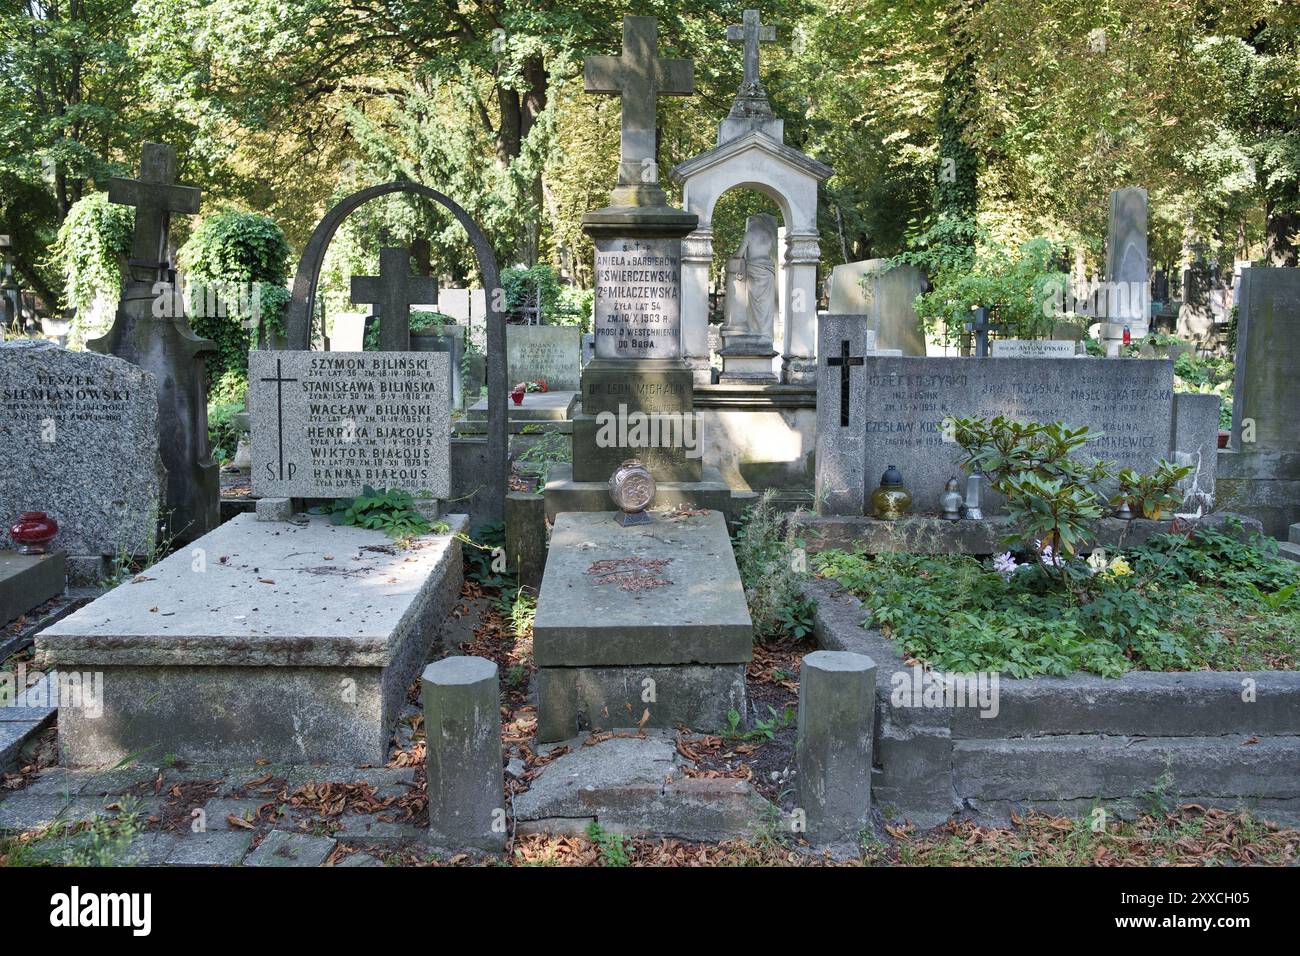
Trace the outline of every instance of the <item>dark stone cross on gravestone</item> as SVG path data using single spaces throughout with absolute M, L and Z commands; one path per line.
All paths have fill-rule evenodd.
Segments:
M 587 56 L 584 65 L 584 90 L 589 93 L 621 95 L 620 160 L 617 186 L 612 205 L 663 205 L 667 198 L 659 187 L 656 159 L 656 98 L 662 95 L 692 95 L 694 91 L 693 62 L 685 59 L 659 59 L 657 55 L 657 21 L 655 17 L 627 16 L 623 24 L 623 50 L 620 56 Z M 640 202 L 632 197 L 639 192 L 645 195 Z
M 740 92 L 741 97 L 761 97 L 766 99 L 766 93 L 761 82 L 759 72 L 759 42 L 774 42 L 776 38 L 775 26 L 761 23 L 760 12 L 754 9 L 748 9 L 744 11 L 741 24 L 732 24 L 727 26 L 727 37 L 730 42 L 744 42 L 743 69 L 743 77 Z
M 274 382 L 277 386 L 277 436 L 279 480 L 285 481 L 284 455 L 283 406 L 283 384 L 287 382 L 298 382 L 297 378 L 283 376 L 282 360 L 277 357 L 276 366 L 276 375 L 272 377 L 262 377 L 262 382 Z M 293 465 L 289 477 L 293 477 Z
M 862 366 L 864 362 L 864 357 L 850 357 L 850 344 L 848 340 L 842 340 L 840 356 L 827 357 L 827 365 L 833 367 L 840 367 L 841 388 L 840 392 L 841 412 L 841 427 L 847 427 L 850 422 L 850 402 L 849 397 L 851 381 L 851 367 L 856 366 Z
M 380 324 L 380 351 L 408 351 L 410 347 L 410 308 L 412 304 L 435 303 L 438 295 L 437 280 L 432 277 L 414 275 L 411 270 L 411 256 L 406 248 L 385 247 L 380 251 L 380 268 L 378 276 L 354 276 L 351 281 L 351 300 L 357 304 L 373 304 Z
M 973 310 L 974 318 L 965 323 L 966 330 L 975 334 L 976 344 L 976 357 L 989 357 L 989 331 L 1000 331 L 1001 326 L 990 322 L 987 308 L 982 306 Z
M 105 335 L 86 344 L 90 350 L 120 357 L 154 374 L 158 396 L 159 445 L 167 474 L 164 521 L 166 532 L 178 543 L 189 542 L 219 525 L 219 466 L 212 460 L 207 433 L 206 353 L 218 351 L 214 343 L 195 334 L 186 319 L 181 298 L 169 287 L 159 287 L 158 282 L 170 282 L 168 236 L 171 213 L 194 214 L 200 209 L 201 190 L 175 184 L 176 150 L 164 144 L 146 143 L 143 147 L 139 180 L 115 178 L 109 181 L 109 200 L 136 207 L 130 266 L 113 324 Z M 163 296 L 161 315 L 154 311 Z

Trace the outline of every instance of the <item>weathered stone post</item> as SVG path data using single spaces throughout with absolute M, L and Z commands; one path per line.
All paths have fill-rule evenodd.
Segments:
M 422 676 L 422 700 L 427 751 L 426 764 L 430 836 L 435 843 L 452 848 L 502 849 L 506 836 L 499 700 L 498 669 L 494 662 L 473 656 L 449 657 L 426 666 Z
M 545 498 L 531 493 L 509 492 L 506 499 L 506 556 L 508 569 L 516 572 L 521 585 L 535 589 L 540 589 L 546 558 Z
M 801 806 L 805 813 L 809 839 L 820 844 L 857 839 L 858 833 L 869 825 L 875 703 L 875 663 L 867 656 L 849 652 L 817 651 L 802 658 L 796 751 Z

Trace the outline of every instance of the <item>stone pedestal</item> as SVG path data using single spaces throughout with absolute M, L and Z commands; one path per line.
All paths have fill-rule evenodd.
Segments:
M 500 851 L 506 839 L 498 667 L 492 661 L 477 657 L 448 657 L 425 667 L 421 678 L 427 749 L 426 766 L 430 837 L 435 844 L 457 849 L 468 847 Z
M 804 657 L 801 665 L 796 752 L 801 806 L 806 814 L 809 836 L 815 844 L 847 840 L 856 841 L 870 822 L 876 666 L 870 657 L 850 652 L 816 651 Z
M 780 378 L 773 370 L 773 360 L 778 354 L 772 346 L 771 340 L 763 336 L 740 332 L 729 332 L 725 327 L 722 331 L 724 347 L 720 354 L 723 361 L 720 383 L 767 384 L 777 384 Z
M 539 740 L 555 741 L 597 728 L 645 726 L 671 728 L 682 722 L 703 733 L 725 729 L 729 709 L 744 715 L 744 667 L 752 656 L 752 626 L 722 513 L 712 511 L 678 519 L 655 514 L 647 524 L 622 527 L 611 512 L 558 514 L 534 622 L 534 656 L 539 669 Z

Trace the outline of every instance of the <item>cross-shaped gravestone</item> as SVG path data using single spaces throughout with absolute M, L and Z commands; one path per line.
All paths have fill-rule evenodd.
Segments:
M 284 455 L 283 385 L 288 382 L 298 382 L 297 378 L 283 376 L 282 359 L 276 358 L 276 375 L 272 377 L 263 377 L 260 381 L 277 383 L 277 435 L 278 457 L 278 479 L 282 481 L 286 480 Z M 292 473 L 292 464 L 289 479 L 294 477 Z
M 108 196 L 112 203 L 136 206 L 135 223 L 130 266 L 148 271 L 151 275 L 165 279 L 170 266 L 168 251 L 168 236 L 171 212 L 193 215 L 199 211 L 201 192 L 198 188 L 175 185 L 176 155 L 174 148 L 163 144 L 147 143 L 143 145 L 139 179 L 111 178 L 108 182 Z
M 743 77 L 740 96 L 765 96 L 759 75 L 759 42 L 772 42 L 776 40 L 775 26 L 761 23 L 759 10 L 748 9 L 744 11 L 741 24 L 732 24 L 727 27 L 728 41 L 744 43 L 743 68 Z
M 864 362 L 864 357 L 850 357 L 850 344 L 848 340 L 842 340 L 840 355 L 827 357 L 827 365 L 833 367 L 839 367 L 841 380 L 840 397 L 841 427 L 847 427 L 850 422 L 850 399 L 851 367 L 856 366 L 862 366 Z
M 621 94 L 621 117 L 619 186 L 657 187 L 658 175 L 656 160 L 656 98 L 661 95 L 691 95 L 694 91 L 693 63 L 684 59 L 659 59 L 657 55 L 657 21 L 655 17 L 626 16 L 623 23 L 623 50 L 620 56 L 590 56 L 585 59 L 584 88 L 587 93 Z
M 410 306 L 419 303 L 435 303 L 437 299 L 437 283 L 436 278 L 412 275 L 409 249 L 388 247 L 381 249 L 379 276 L 354 276 L 351 281 L 351 300 L 357 304 L 374 304 L 380 324 L 380 351 L 406 351 L 410 349 Z
M 1000 331 L 1001 326 L 990 322 L 987 308 L 982 306 L 973 310 L 973 318 L 965 323 L 966 330 L 975 334 L 976 340 L 976 357 L 989 357 L 989 331 Z
M 218 351 L 215 343 L 197 336 L 186 321 L 181 296 L 172 296 L 173 307 L 158 315 L 158 281 L 171 282 L 168 235 L 172 213 L 195 214 L 200 208 L 201 190 L 175 184 L 176 152 L 171 146 L 146 142 L 142 148 L 139 180 L 117 178 L 109 181 L 109 200 L 136 208 L 130 267 L 112 325 L 105 335 L 86 344 L 93 351 L 116 355 L 153 374 L 158 394 L 160 450 L 166 472 L 165 522 L 176 543 L 185 543 L 215 528 L 220 521 L 218 464 L 212 460 L 206 424 L 206 371 L 203 355 Z

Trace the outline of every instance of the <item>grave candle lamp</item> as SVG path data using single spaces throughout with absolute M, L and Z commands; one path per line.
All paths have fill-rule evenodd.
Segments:
M 963 498 L 959 490 L 959 480 L 955 477 L 951 477 L 946 484 L 945 490 L 940 499 L 942 518 L 946 520 L 958 520 L 961 516 L 960 512 L 963 502 Z
M 50 542 L 54 539 L 59 530 L 57 521 L 42 511 L 23 512 L 19 519 L 9 530 L 10 537 L 18 544 L 17 551 L 22 554 L 46 554 Z
M 609 495 L 620 511 L 617 519 L 620 525 L 627 526 L 646 523 L 650 520 L 646 510 L 653 501 L 656 493 L 656 484 L 650 470 L 638 459 L 633 458 L 624 461 L 609 478 Z
M 904 484 L 902 476 L 896 466 L 890 465 L 882 476 L 880 486 L 873 492 L 871 497 L 873 512 L 876 518 L 883 520 L 895 520 L 907 514 L 912 502 L 911 494 Z

